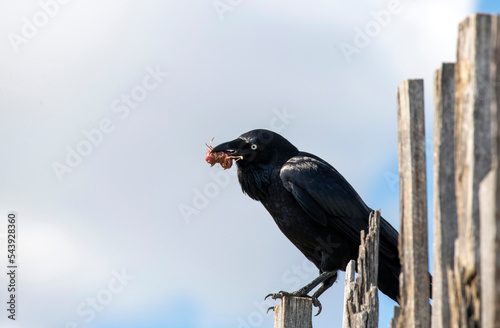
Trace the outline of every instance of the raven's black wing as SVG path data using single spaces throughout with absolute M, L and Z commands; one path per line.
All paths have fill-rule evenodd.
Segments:
M 360 242 L 360 230 L 367 230 L 370 209 L 353 188 L 338 171 L 325 161 L 311 154 L 303 152 L 287 161 L 282 167 L 280 176 L 286 190 L 292 193 L 294 197 L 311 219 L 324 226 L 330 223 L 347 236 L 358 243 Z M 381 235 L 380 252 L 390 258 L 397 257 L 398 232 L 389 224 L 384 219 L 381 223 Z

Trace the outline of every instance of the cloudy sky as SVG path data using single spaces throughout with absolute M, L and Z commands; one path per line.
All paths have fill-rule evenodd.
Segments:
M 2 155 L 0 163 L 0 254 L 2 266 L 7 267 L 7 214 L 16 211 L 18 219 L 17 321 L 8 320 L 5 309 L 0 317 L 1 327 L 180 327 L 192 328 L 273 327 L 273 315 L 264 310 L 277 302 L 262 301 L 266 293 L 297 289 L 312 280 L 318 273 L 281 233 L 263 207 L 242 194 L 233 169 L 225 171 L 204 163 L 205 144 L 214 137 L 214 144 L 230 140 L 253 128 L 268 128 L 282 134 L 300 149 L 317 154 L 335 166 L 347 178 L 371 207 L 381 209 L 385 218 L 399 228 L 397 165 L 396 86 L 406 78 L 425 78 L 428 142 L 432 141 L 432 73 L 443 62 L 454 61 L 458 23 L 473 12 L 500 12 L 498 1 L 371 0 L 354 2 L 314 0 L 117 1 L 44 0 L 28 2 L 0 2 L 0 144 Z M 341 327 L 343 276 L 321 298 L 324 313 L 314 319 L 314 327 Z M 381 328 L 388 325 L 395 303 L 381 295 Z M 0 279 L 0 300 L 8 300 L 6 275 Z

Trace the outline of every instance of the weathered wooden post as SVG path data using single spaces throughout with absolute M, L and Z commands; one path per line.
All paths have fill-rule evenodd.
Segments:
M 275 309 L 274 322 L 274 328 L 312 328 L 312 301 L 310 298 L 300 297 L 288 297 L 286 295 Z
M 450 328 L 450 315 L 447 271 L 454 268 L 454 246 L 457 235 L 457 216 L 455 191 L 454 134 L 455 70 L 454 63 L 443 64 L 441 68 L 435 71 L 434 78 L 434 197 L 434 209 L 433 280 L 433 297 L 432 328 Z
M 392 327 L 420 327 L 425 328 L 430 327 L 430 307 L 429 303 L 430 287 L 428 268 L 427 211 L 425 138 L 424 103 L 423 80 L 406 80 L 398 86 L 398 144 L 400 187 L 400 224 L 401 230 L 399 244 L 400 259 L 402 266 L 402 272 L 400 278 L 400 309 L 395 311 L 396 315 L 392 323 Z
M 455 249 L 455 269 L 453 274 L 450 273 L 450 294 L 452 327 L 479 327 L 481 323 L 480 283 L 480 233 L 479 184 L 489 171 L 491 167 L 491 101 L 490 78 L 491 50 L 491 15 L 475 14 L 460 22 L 457 51 L 457 60 L 455 68 L 456 95 L 455 100 L 455 163 L 456 171 L 455 178 L 456 186 L 458 229 L 458 238 Z
M 369 222 L 369 231 L 365 238 L 364 230 L 361 233 L 361 243 L 359 248 L 358 265 L 358 278 L 354 281 L 356 261 L 351 260 L 346 269 L 345 294 L 344 301 L 343 328 L 374 328 L 378 327 L 378 290 L 377 286 L 378 276 L 379 243 L 380 217 L 380 209 L 370 213 Z
M 480 212 L 480 244 L 481 252 L 480 256 L 481 278 L 481 320 L 483 328 L 500 328 L 500 15 L 491 17 L 492 32 L 491 47 L 492 58 L 490 72 L 491 83 L 490 87 L 491 105 L 492 163 L 492 168 L 486 177 L 480 184 L 479 194 Z

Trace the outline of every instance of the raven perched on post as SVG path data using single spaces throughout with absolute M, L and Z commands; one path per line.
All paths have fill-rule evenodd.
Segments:
M 271 131 L 258 129 L 247 132 L 236 139 L 219 145 L 212 149 L 212 153 L 223 151 L 231 153 L 231 157 L 237 159 L 238 177 L 243 192 L 253 199 L 260 201 L 272 216 L 279 228 L 292 243 L 319 269 L 320 276 L 307 285 L 293 293 L 281 292 L 272 296 L 276 298 L 284 295 L 305 296 L 318 285 L 323 283 L 311 297 L 315 305 L 321 307 L 317 298 L 336 281 L 338 269 L 344 271 L 349 261 L 358 257 L 361 229 L 367 232 L 370 209 L 343 176 L 332 166 L 317 156 L 300 151 L 282 136 Z M 399 277 L 401 269 L 398 254 L 398 232 L 382 217 L 380 223 L 380 232 L 378 288 L 396 302 L 399 295 Z

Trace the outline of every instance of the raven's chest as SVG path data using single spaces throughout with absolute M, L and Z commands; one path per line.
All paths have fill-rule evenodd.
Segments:
M 280 176 L 280 170 L 276 169 L 267 171 L 259 170 L 249 170 L 239 169 L 238 175 L 242 190 L 252 198 L 261 202 L 270 214 L 281 231 L 295 244 L 312 244 L 319 232 L 318 229 L 322 228 L 314 222 L 303 209 L 292 194 L 285 188 Z
M 280 225 L 292 226 L 297 223 L 295 218 L 300 218 L 301 214 L 299 214 L 302 209 L 293 196 L 288 190 L 286 190 L 280 180 L 271 184 L 268 189 L 269 191 L 267 197 L 260 199 L 260 201 L 268 211 L 279 226 Z
M 269 193 L 266 198 L 260 200 L 272 217 L 279 228 L 292 242 L 302 244 L 314 244 L 314 240 L 324 228 L 320 226 L 307 214 L 289 191 L 287 191 L 280 180 L 269 185 Z

